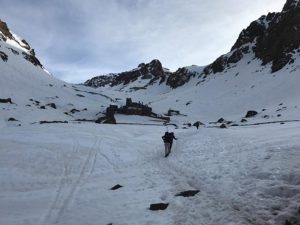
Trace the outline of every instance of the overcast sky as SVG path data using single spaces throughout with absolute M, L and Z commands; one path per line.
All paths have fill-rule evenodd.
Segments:
M 0 0 L 0 19 L 6 22 L 12 31 L 26 40 L 36 52 L 37 56 L 45 67 L 56 77 L 72 83 L 80 83 L 94 76 L 114 72 L 120 72 L 135 68 L 140 62 L 148 62 L 154 59 L 159 59 L 165 67 L 173 71 L 180 67 L 196 64 L 201 66 L 209 64 L 222 54 L 227 53 L 233 45 L 242 29 L 247 27 L 252 21 L 269 12 L 280 12 L 286 0 Z

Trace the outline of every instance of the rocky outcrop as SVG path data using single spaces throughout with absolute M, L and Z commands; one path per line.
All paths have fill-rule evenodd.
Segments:
M 24 51 L 22 54 L 24 56 L 24 60 L 25 59 L 31 63 L 35 66 L 38 66 L 42 68 L 43 67 L 39 60 L 33 55 L 25 53 Z
M 107 74 L 109 75 L 105 75 L 97 76 L 91 79 L 86 81 L 84 84 L 84 85 L 93 87 L 97 88 L 95 87 L 104 87 L 104 86 L 112 84 L 116 78 L 117 75 L 115 74 Z
M 8 59 L 8 58 L 7 54 L 1 51 L 0 52 L 0 57 L 5 63 Z
M 0 20 L 0 32 L 3 34 L 0 34 L 0 38 L 4 41 L 8 40 L 7 39 L 7 38 L 12 39 L 13 39 L 13 35 L 12 34 L 9 30 L 6 23 Z
M 222 56 L 204 69 L 204 73 L 206 74 L 222 72 L 232 64 L 239 62 L 243 57 L 243 55 L 248 53 L 251 49 L 256 57 L 262 61 L 262 65 L 271 64 L 272 73 L 280 70 L 288 64 L 294 62 L 293 55 L 300 46 L 300 2 L 297 0 L 287 0 L 282 12 L 278 13 L 269 13 L 266 17 L 265 15 L 250 24 L 247 29 L 244 29 L 240 34 L 236 42 L 233 46 L 230 53 Z
M 176 88 L 183 85 L 189 81 L 192 75 L 188 70 L 189 69 L 183 68 L 179 68 L 177 71 L 171 74 L 170 75 L 167 80 L 166 84 L 172 88 Z
M 176 88 L 183 85 L 189 81 L 191 76 L 195 76 L 195 73 L 191 72 L 186 68 L 179 68 L 176 72 L 172 73 L 167 70 L 163 68 L 161 62 L 156 59 L 147 64 L 143 63 L 139 64 L 137 68 L 130 71 L 124 72 L 117 74 L 111 74 L 98 76 L 86 81 L 83 85 L 94 87 L 103 87 L 107 85 L 113 86 L 122 85 L 126 85 L 135 81 L 139 79 L 145 80 L 149 80 L 145 86 L 141 87 L 133 87 L 130 89 L 136 91 L 139 90 L 146 89 L 146 87 L 155 83 L 161 84 L 164 83 L 172 88 Z
M 158 60 L 152 60 L 151 62 L 147 64 L 143 63 L 139 64 L 137 68 L 130 71 L 128 71 L 116 74 L 111 74 L 98 76 L 86 81 L 84 84 L 87 86 L 98 87 L 102 87 L 107 85 L 114 86 L 121 85 L 126 85 L 139 79 L 149 80 L 149 84 L 155 83 L 153 82 L 160 79 L 165 79 L 166 73 L 162 66 L 161 62 Z
M 43 68 L 42 64 L 40 62 L 36 57 L 34 49 L 31 48 L 27 42 L 23 39 L 22 40 L 17 37 L 10 31 L 6 23 L 0 20 L 0 41 L 7 42 L 8 39 L 13 41 L 17 43 L 24 51 L 22 53 L 23 58 L 25 59 L 31 63 L 35 66 L 39 66 L 39 67 Z M 8 56 L 2 50 L 0 53 L 0 56 L 3 61 L 7 61 L 8 60 Z M 7 47 L 13 54 L 18 55 L 19 55 L 19 52 L 12 48 L 8 47 Z
M 154 203 L 156 204 L 151 204 L 149 208 L 150 210 L 155 211 L 159 210 L 163 210 L 167 209 L 167 208 L 169 204 L 170 203 Z
M 249 46 L 245 46 L 232 50 L 230 54 L 224 55 L 221 56 L 203 70 L 204 74 L 209 75 L 207 74 L 214 73 L 222 72 L 224 71 L 226 67 L 230 67 L 230 65 L 238 62 L 242 59 L 243 55 L 249 53 Z
M 296 7 L 300 7 L 300 3 L 299 0 L 287 0 L 287 1 L 284 6 L 283 8 L 283 12 L 292 10 L 298 8 Z
M 256 112 L 257 111 L 251 110 L 247 112 L 245 116 L 245 118 L 248 118 L 256 116 L 258 113 Z

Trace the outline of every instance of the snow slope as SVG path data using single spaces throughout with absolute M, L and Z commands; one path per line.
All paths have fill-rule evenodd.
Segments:
M 164 84 L 148 86 L 146 90 L 130 91 L 133 86 L 137 85 L 137 81 L 126 86 L 120 91 L 120 87 L 110 88 L 100 88 L 111 96 L 123 99 L 124 103 L 126 97 L 130 97 L 136 101 L 141 101 L 148 104 L 158 113 L 167 113 L 168 109 L 178 110 L 183 114 L 188 116 L 178 116 L 170 117 L 172 121 L 181 124 L 184 122 L 194 122 L 199 120 L 207 124 L 222 117 L 228 120 L 236 121 L 240 125 L 240 120 L 245 116 L 248 110 L 256 110 L 259 114 L 254 118 L 250 119 L 247 123 L 276 121 L 287 120 L 300 120 L 300 108 L 299 87 L 300 81 L 299 72 L 300 58 L 298 55 L 294 64 L 287 66 L 282 70 L 275 73 L 270 73 L 270 64 L 262 67 L 259 59 L 253 60 L 253 55 L 247 55 L 233 67 L 227 69 L 221 73 L 212 74 L 206 77 L 204 75 L 193 77 L 186 85 L 173 89 Z
M 24 58 L 22 53 L 25 52 L 29 54 L 28 50 L 19 45 L 20 39 L 18 42 L 8 39 L 5 41 L 0 39 L 0 52 L 7 54 L 7 60 L 0 60 L 0 98 L 4 99 L 11 98 L 14 104 L 4 103 L 0 103 L 0 126 L 15 126 L 42 121 L 71 121 L 77 119 L 96 119 L 98 114 L 105 110 L 106 106 L 115 101 L 101 91 L 80 85 L 74 85 L 66 83 L 55 78 L 51 75 L 41 66 L 35 65 Z M 8 118 L 14 118 L 19 121 L 8 122 Z M 49 105 L 55 103 L 55 108 Z M 72 113 L 73 109 L 79 110 Z
M 7 55 L 7 60 L 0 58 L 0 99 L 11 98 L 14 104 L 0 102 L 0 224 L 11 225 L 80 225 L 85 224 L 146 225 L 267 225 L 300 224 L 300 163 L 299 83 L 299 53 L 294 51 L 295 62 L 272 74 L 270 64 L 263 66 L 251 51 L 235 64 L 231 64 L 222 72 L 207 75 L 203 74 L 204 67 L 190 66 L 188 70 L 195 73 L 185 85 L 173 89 L 158 80 L 152 84 L 142 79 L 112 88 L 106 86 L 100 89 L 65 83 L 49 75 L 42 66 L 36 65 L 24 58 L 22 52 L 34 54 L 20 38 L 5 40 L 0 38 L 0 51 Z M 135 116 L 116 115 L 118 125 L 107 125 L 88 122 L 80 123 L 78 119 L 94 120 L 111 104 L 124 104 L 127 97 L 146 103 L 157 113 L 164 114 L 170 109 L 180 110 L 181 115 L 171 116 L 171 123 L 178 124 L 179 130 L 170 125 L 168 129 L 175 132 L 177 138 L 170 156 L 164 159 L 162 135 L 167 129 L 154 119 Z M 213 122 L 222 117 L 240 126 L 220 130 Z M 149 211 L 150 203 L 170 203 L 165 211 Z M 191 198 L 175 197 L 177 193 L 188 190 L 200 190 L 198 194 Z M 248 110 L 256 110 L 259 114 L 244 123 L 240 122 Z M 198 121 L 204 122 L 206 126 L 198 130 L 186 124 Z M 62 124 L 40 124 L 39 121 L 54 121 L 69 122 Z M 118 184 L 124 187 L 114 191 L 109 189 Z M 277 122 L 273 124 L 255 126 L 251 124 Z M 127 125 L 128 121 L 146 125 Z M 135 87 L 144 87 L 148 88 L 133 91 Z M 18 121 L 9 121 L 12 117 Z
M 299 122 L 283 125 L 267 125 L 255 127 L 240 127 L 224 130 L 214 128 L 206 129 L 174 130 L 178 140 L 168 158 L 163 157 L 163 144 L 160 137 L 164 131 L 164 127 L 152 126 L 77 124 L 55 125 L 28 125 L 20 127 L 11 127 L 1 132 L 0 139 L 0 198 L 0 224 L 13 225 L 27 224 L 36 225 L 77 225 L 88 224 L 141 225 L 145 224 L 162 225 L 203 225 L 248 225 L 252 224 L 281 225 L 287 220 L 296 225 L 300 222 L 299 206 L 300 196 L 300 159 Z M 160 202 L 170 203 L 166 211 L 149 211 L 150 204 Z M 198 194 L 191 198 L 175 197 L 178 193 L 187 190 L 201 190 Z M 113 191 L 109 189 L 118 183 L 124 187 Z
M 246 29 L 242 30 L 236 42 L 230 52 L 221 56 L 208 66 L 203 67 L 193 66 L 181 68 L 176 72 L 168 74 L 163 79 L 148 83 L 148 80 L 143 80 L 141 76 L 137 79 L 125 80 L 129 82 L 117 83 L 106 83 L 105 87 L 101 89 L 125 101 L 125 97 L 130 97 L 137 101 L 141 101 L 148 104 L 158 113 L 165 114 L 169 109 L 178 110 L 186 117 L 171 117 L 173 123 L 192 123 L 199 120 L 207 124 L 217 120 L 221 117 L 239 124 L 241 120 L 246 114 L 248 110 L 254 110 L 258 112 L 257 116 L 248 123 L 264 123 L 291 120 L 299 120 L 299 94 L 298 87 L 300 83 L 299 73 L 300 65 L 299 19 L 300 7 L 298 0 L 287 0 L 282 12 L 274 13 L 269 13 L 252 22 Z M 121 80 L 127 77 L 121 74 L 117 77 Z M 99 81 L 108 79 L 102 77 Z M 157 77 L 158 74 L 151 74 Z

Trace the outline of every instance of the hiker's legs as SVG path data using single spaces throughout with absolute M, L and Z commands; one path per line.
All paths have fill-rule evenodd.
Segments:
M 165 142 L 164 145 L 165 143 L 165 157 L 167 157 L 170 153 L 170 143 Z

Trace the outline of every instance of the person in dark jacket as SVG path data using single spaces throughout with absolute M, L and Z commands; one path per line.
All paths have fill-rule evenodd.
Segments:
M 165 148 L 165 157 L 166 157 L 170 154 L 173 141 L 173 139 L 177 140 L 177 138 L 175 137 L 173 132 L 169 133 L 170 132 L 165 132 L 164 136 L 162 136 L 163 142 L 164 140 Z

